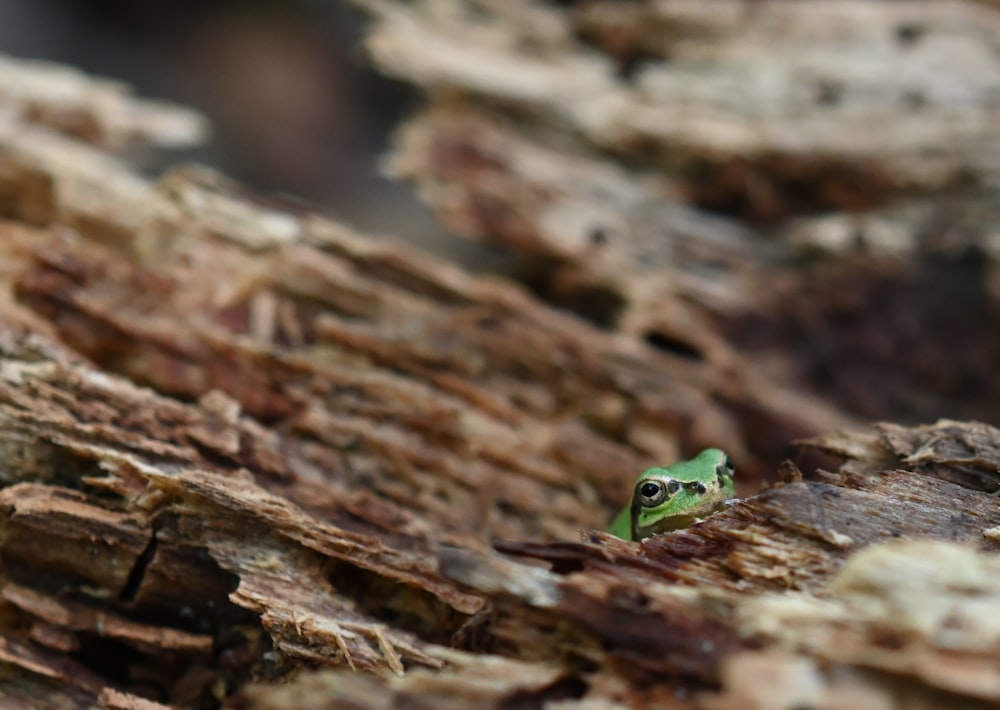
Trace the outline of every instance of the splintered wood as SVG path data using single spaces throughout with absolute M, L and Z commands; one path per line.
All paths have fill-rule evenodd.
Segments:
M 307 211 L 261 198 L 206 170 L 191 167 L 148 181 L 118 155 L 125 149 L 195 140 L 201 120 L 184 110 L 136 102 L 123 88 L 54 68 L 3 60 L 0 68 L 0 325 L 0 706 L 77 708 L 604 707 L 989 707 L 1000 703 L 1000 565 L 1000 431 L 986 424 L 942 419 L 933 425 L 866 425 L 728 336 L 727 318 L 762 318 L 797 277 L 782 265 L 803 246 L 783 227 L 767 245 L 756 225 L 709 213 L 661 163 L 740 155 L 756 175 L 768 150 L 827 185 L 831 205 L 861 209 L 910 184 L 926 190 L 950 181 L 950 158 L 925 149 L 934 135 L 911 135 L 865 195 L 838 192 L 870 154 L 839 133 L 820 131 L 768 146 L 734 114 L 712 124 L 667 111 L 680 77 L 648 58 L 664 55 L 654 28 L 698 28 L 734 53 L 722 65 L 769 59 L 749 51 L 753 37 L 771 36 L 778 6 L 764 5 L 750 34 L 735 31 L 735 2 L 711 19 L 690 2 L 635 3 L 611 21 L 611 3 L 402 3 L 372 1 L 374 54 L 383 67 L 433 89 L 434 104 L 403 129 L 394 169 L 414 179 L 450 225 L 526 256 L 529 289 L 505 278 L 473 275 L 407 247 L 376 241 Z M 742 500 L 687 530 L 632 543 L 602 533 L 638 471 L 712 445 L 735 459 Z M 790 46 L 846 22 L 831 3 L 818 3 L 819 18 L 788 3 Z M 920 10 L 931 27 L 945 19 L 923 3 L 868 3 L 850 11 L 899 23 Z M 984 4 L 953 3 L 957 27 L 996 28 L 996 15 Z M 791 98 L 779 90 L 772 114 L 747 107 L 761 121 L 788 122 Z M 805 456 L 774 473 L 796 437 Z M 709 50 L 681 42 L 678 67 Z M 967 150 L 977 135 L 972 122 L 954 126 Z M 935 115 L 935 76 L 920 76 Z M 765 69 L 781 74 L 787 55 L 777 52 Z M 842 162 L 811 160 L 837 150 Z M 821 55 L 814 71 L 833 71 Z

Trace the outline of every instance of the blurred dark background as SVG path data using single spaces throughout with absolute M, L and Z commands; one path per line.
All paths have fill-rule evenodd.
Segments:
M 465 261 L 473 246 L 446 236 L 408 188 L 380 176 L 379 159 L 387 150 L 393 129 L 419 99 L 405 86 L 379 76 L 371 68 L 362 48 L 364 16 L 344 0 L 0 0 L 0 54 L 65 63 L 94 75 L 125 81 L 143 98 L 170 100 L 200 110 L 213 125 L 210 141 L 198 150 L 157 156 L 160 161 L 146 166 L 153 175 L 178 162 L 205 163 L 258 190 L 294 196 L 366 232 L 389 235 Z

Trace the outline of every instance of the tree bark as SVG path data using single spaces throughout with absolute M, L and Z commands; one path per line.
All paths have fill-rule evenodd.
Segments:
M 18 91 L 0 95 L 0 657 L 6 705 L 122 708 L 463 707 L 985 707 L 1000 702 L 998 589 L 1000 430 L 971 420 L 912 424 L 924 411 L 995 414 L 994 334 L 996 254 L 988 230 L 970 217 L 990 210 L 991 72 L 966 85 L 966 101 L 947 108 L 945 79 L 981 61 L 1000 20 L 991 5 L 910 3 L 721 3 L 710 13 L 695 3 L 372 3 L 372 54 L 382 68 L 423 86 L 430 104 L 402 129 L 393 162 L 455 231 L 505 247 L 519 259 L 511 278 L 478 274 L 248 191 L 203 168 L 182 168 L 150 182 L 128 162 L 129 150 L 198 139 L 201 119 L 181 109 L 138 102 L 116 85 L 8 59 L 0 71 Z M 897 353 L 907 298 L 893 300 L 855 351 L 824 353 L 859 379 L 851 389 L 817 375 L 821 349 L 800 349 L 791 333 L 807 333 L 828 349 L 871 294 L 907 282 L 928 257 L 975 250 L 977 309 L 953 313 L 945 343 L 918 329 L 919 357 L 896 369 L 857 366 L 874 341 Z M 736 460 L 741 500 L 691 528 L 633 544 L 602 533 L 639 470 L 720 445 Z M 935 72 L 861 74 L 849 61 L 876 48 Z M 947 230 L 917 201 L 980 207 L 946 212 Z M 861 424 L 871 411 L 908 413 L 901 423 Z M 898 134 L 859 128 L 898 118 Z M 799 438 L 800 463 L 781 462 Z M 958 36 L 964 52 L 940 59 Z

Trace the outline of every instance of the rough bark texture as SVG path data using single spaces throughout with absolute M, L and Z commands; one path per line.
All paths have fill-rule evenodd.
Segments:
M 1000 357 L 1000 243 L 996 234 L 1000 68 L 995 55 L 1000 18 L 995 4 L 979 2 L 776 2 L 657 0 L 565 3 L 439 0 L 416 2 L 366 1 L 379 20 L 370 42 L 373 57 L 386 71 L 418 85 L 433 97 L 425 111 L 402 128 L 394 170 L 412 181 L 444 222 L 458 232 L 520 254 L 523 278 L 540 294 L 602 326 L 637 336 L 666 351 L 768 373 L 779 381 L 807 387 L 858 416 L 920 422 L 943 416 L 997 420 L 1000 381 L 994 374 Z
M 996 419 L 997 305 L 995 236 L 987 230 L 994 179 L 997 8 L 983 3 L 698 3 L 372 2 L 372 53 L 379 65 L 426 88 L 430 105 L 403 129 L 394 162 L 453 229 L 507 248 L 519 259 L 514 279 L 472 275 L 406 247 L 371 240 L 327 219 L 248 193 L 219 175 L 192 167 L 149 182 L 125 161 L 122 151 L 197 139 L 200 119 L 178 109 L 137 103 L 121 89 L 61 70 L 5 61 L 0 71 L 0 301 L 0 693 L 5 707 L 201 708 L 396 707 L 988 707 L 1000 703 L 1000 562 L 1000 430 L 971 420 L 912 425 L 940 413 Z M 710 445 L 725 447 L 736 461 L 743 499 L 693 528 L 632 544 L 601 533 L 638 471 Z M 937 279 L 946 302 L 929 311 L 922 278 Z M 869 414 L 898 415 L 904 423 L 860 425 Z M 797 436 L 804 456 L 778 466 Z

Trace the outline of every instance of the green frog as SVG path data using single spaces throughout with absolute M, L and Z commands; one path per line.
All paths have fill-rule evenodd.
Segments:
M 606 532 L 624 539 L 638 541 L 657 533 L 685 528 L 721 509 L 726 501 L 736 496 L 733 480 L 734 468 L 730 457 L 719 449 L 711 448 L 703 451 L 690 460 L 679 462 L 667 467 L 653 467 L 642 472 L 636 481 L 631 502 L 619 512 Z

